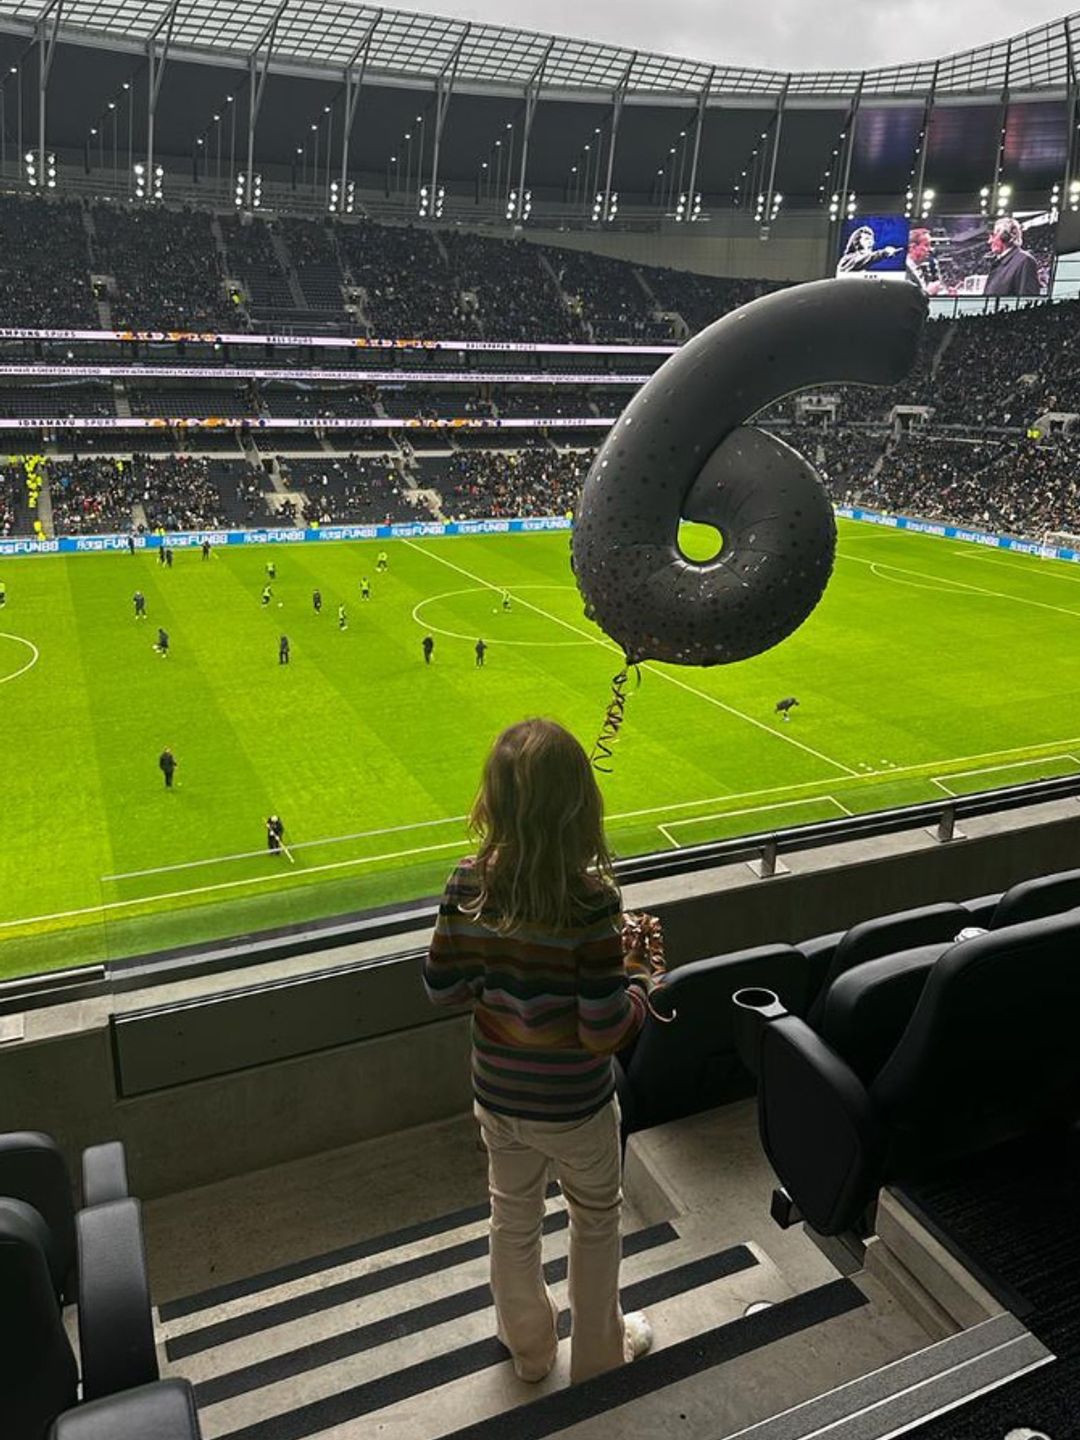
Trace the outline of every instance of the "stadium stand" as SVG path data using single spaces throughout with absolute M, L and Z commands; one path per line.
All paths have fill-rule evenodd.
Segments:
M 344 457 L 325 456 L 319 459 L 289 458 L 281 462 L 283 477 L 292 489 L 303 493 L 307 503 L 298 508 L 297 516 L 310 524 L 353 523 L 406 523 L 413 520 L 432 518 L 421 497 L 409 494 L 400 474 L 388 456 L 364 457 L 351 454 Z
M 54 532 L 58 534 L 77 534 L 123 532 L 129 531 L 133 524 L 132 508 L 139 496 L 139 481 L 131 463 L 108 456 L 75 458 L 50 462 L 48 467 Z
M 461 230 L 447 232 L 443 238 L 451 268 L 462 291 L 475 296 L 479 324 L 486 339 L 571 342 L 583 339 L 582 332 L 558 290 L 554 277 L 540 248 L 523 241 L 498 240 Z
M 113 276 L 116 292 L 109 295 L 114 324 L 121 328 L 148 329 L 211 329 L 231 324 L 234 319 L 222 285 L 221 260 L 208 213 L 192 210 L 126 210 L 99 203 L 92 208 L 94 272 Z
M 466 338 L 480 334 L 471 316 L 466 314 L 445 257 L 441 240 L 435 232 L 410 226 L 396 227 L 363 222 L 343 228 L 340 236 L 342 251 L 354 283 L 364 289 L 365 313 L 373 334 L 384 336 Z
M 280 222 L 280 233 L 285 244 L 304 299 L 312 310 L 320 310 L 341 314 L 343 307 L 342 278 L 331 225 L 293 219 L 286 219 Z
M 27 504 L 26 475 L 21 464 L 0 465 L 0 535 L 5 537 L 17 534 L 29 534 L 31 527 Z
M 256 217 L 245 221 L 233 215 L 222 226 L 225 239 L 229 275 L 241 281 L 250 297 L 250 309 L 253 319 L 272 321 L 277 314 L 290 314 L 295 306 L 292 289 L 273 243 L 268 223 Z
M 233 484 L 237 469 L 236 462 L 213 462 L 196 457 L 152 458 L 140 455 L 133 460 L 139 495 L 149 529 L 180 530 L 222 528 L 227 524 L 229 508 L 224 498 Z
M 99 322 L 97 307 L 91 290 L 88 243 L 81 206 L 76 202 L 18 198 L 0 195 L 0 288 L 4 295 L 4 316 L 6 325 L 40 328 L 61 328 L 74 325 L 95 327 Z
M 547 514 L 562 514 L 574 508 L 591 459 L 591 452 L 579 451 L 560 452 L 548 446 L 531 450 L 512 452 L 500 450 L 475 450 L 437 459 L 427 456 L 420 461 L 420 487 L 436 489 L 442 498 L 442 510 L 449 519 L 514 517 Z

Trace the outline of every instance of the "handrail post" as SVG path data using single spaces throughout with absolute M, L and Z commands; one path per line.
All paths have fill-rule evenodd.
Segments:
M 760 879 L 765 879 L 790 873 L 789 869 L 779 857 L 778 850 L 778 839 L 776 834 L 770 834 L 765 840 L 760 853 L 760 858 L 747 862 L 749 870 Z

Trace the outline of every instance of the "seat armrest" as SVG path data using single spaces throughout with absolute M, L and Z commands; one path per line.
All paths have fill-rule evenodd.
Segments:
M 846 931 L 841 930 L 812 938 L 796 944 L 795 948 L 803 955 L 807 966 L 807 1013 L 815 1002 L 836 950 Z
M 969 899 L 962 902 L 962 907 L 969 913 L 971 925 L 988 928 L 995 909 L 1001 898 L 1001 894 L 994 894 Z
M 88 1208 L 129 1197 L 125 1147 L 122 1142 L 115 1141 L 87 1148 L 82 1155 L 82 1185 L 83 1207 Z
M 132 1199 L 121 1199 L 80 1211 L 76 1218 L 79 1284 L 79 1333 L 84 1400 L 94 1400 L 155 1381 L 158 1371 L 139 1201 Z
M 168 1379 L 82 1405 L 65 1413 L 55 1421 L 49 1435 L 49 1440 L 202 1440 L 192 1388 L 186 1380 Z

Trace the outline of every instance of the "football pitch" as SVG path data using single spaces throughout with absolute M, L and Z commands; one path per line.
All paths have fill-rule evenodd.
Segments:
M 0 617 L 0 977 L 223 938 L 437 893 L 455 858 L 469 849 L 464 822 L 490 740 L 507 723 L 537 713 L 561 720 L 590 748 L 602 723 L 620 653 L 586 618 L 569 569 L 566 534 L 387 541 L 389 571 L 375 573 L 376 541 L 180 552 L 166 570 L 151 552 L 0 560 L 9 600 Z M 740 666 L 704 670 L 645 664 L 603 785 L 610 840 L 620 856 L 667 849 L 1080 770 L 1080 568 L 842 520 L 836 573 L 817 612 L 785 645 Z M 291 857 L 267 854 L 264 822 L 271 812 L 283 817 Z M 176 788 L 166 790 L 157 757 L 166 745 L 177 755 Z M 277 567 L 270 606 L 260 604 L 267 560 Z M 776 700 L 799 697 L 789 724 L 773 713 Z M 170 633 L 168 658 L 153 650 L 159 624 Z M 147 621 L 134 619 L 134 590 L 147 596 Z M 280 635 L 290 637 L 291 663 L 278 664 Z M 423 635 L 436 641 L 430 666 L 423 663 Z M 475 664 L 476 639 L 488 643 L 483 669 Z M 338 629 L 337 605 L 346 604 L 348 629 Z M 360 599 L 361 576 L 371 579 L 371 600 Z

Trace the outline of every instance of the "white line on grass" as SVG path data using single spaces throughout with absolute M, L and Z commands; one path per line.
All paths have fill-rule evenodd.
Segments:
M 875 566 L 901 573 L 914 576 L 923 581 L 944 581 L 945 585 L 989 597 L 1002 599 L 1062 614 L 1074 618 L 1080 619 L 1080 611 L 1073 610 L 1020 596 L 1010 594 L 963 582 L 950 580 L 932 573 L 915 571 L 889 563 L 867 560 L 857 556 L 838 553 L 837 558 L 869 566 L 873 572 Z
M 329 846 L 372 837 L 396 834 L 455 823 L 464 823 L 468 817 L 463 815 L 434 820 L 415 822 L 345 835 L 292 843 L 289 848 L 294 852 L 315 847 Z M 264 848 L 247 852 L 240 852 L 129 872 L 125 872 L 101 877 L 101 882 L 120 881 L 263 856 L 270 852 Z
M 813 756 L 817 759 L 852 776 L 858 776 L 858 772 L 800 741 L 729 705 L 646 662 L 641 668 L 761 730 L 774 738 L 785 742 Z M 609 640 L 600 638 L 526 600 L 519 600 L 520 604 L 552 622 L 560 625 L 577 635 L 583 636 L 606 650 L 621 654 L 620 648 Z M 500 594 L 503 588 L 425 548 L 410 540 L 404 540 L 404 544 L 492 590 Z
M 706 823 L 776 810 L 830 803 L 848 817 L 853 813 L 830 794 L 816 797 L 809 797 L 788 802 L 783 801 L 731 811 L 726 811 L 670 821 L 665 824 L 656 827 L 667 834 L 670 829 Z
M 0 684 L 7 683 L 20 677 L 36 664 L 40 655 L 38 648 L 31 642 L 23 637 L 5 632 L 0 632 L 0 639 L 9 639 L 25 646 L 32 652 L 31 657 L 26 663 L 17 670 L 8 675 L 0 677 Z
M 963 793 L 954 791 L 946 782 L 966 777 L 997 773 L 1035 766 L 1042 766 L 1061 760 L 1069 761 L 1080 768 L 1080 762 L 1075 755 L 1061 753 L 1007 763 L 951 772 L 945 777 L 931 777 L 931 781 L 951 797 Z
M 1045 569 L 1046 561 L 1040 556 L 1020 551 L 1008 551 L 1009 558 L 1002 554 L 992 555 L 984 552 L 983 547 L 967 546 L 955 553 L 962 553 L 980 561 L 1006 567 L 1018 574 L 1022 570 L 1024 561 L 1040 560 L 1040 568 L 1036 571 L 1031 572 L 1074 583 L 1080 583 L 1080 575 L 1073 573 L 1066 573 L 1061 569 Z M 1058 566 L 1075 566 L 1075 562 L 1055 561 Z
M 68 919 L 168 900 L 183 899 L 202 894 L 257 885 L 279 880 L 283 872 L 277 870 L 272 874 L 196 887 L 185 890 L 152 895 L 119 901 L 105 902 L 99 905 L 8 921 L 0 921 L 0 931 L 50 921 Z M 414 848 L 391 853 L 334 862 L 306 868 L 296 873 L 303 876 L 392 860 L 410 858 L 423 854 L 462 848 L 465 841 L 458 840 L 435 845 Z

